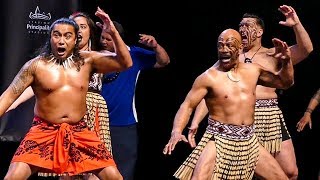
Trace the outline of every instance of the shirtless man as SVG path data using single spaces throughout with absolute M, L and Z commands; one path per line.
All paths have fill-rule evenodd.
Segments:
M 132 60 L 128 50 L 108 15 L 102 10 L 98 8 L 95 14 L 104 22 L 103 30 L 112 36 L 117 51 L 115 56 L 108 56 L 105 54 L 94 51 L 78 51 L 78 35 L 79 27 L 74 20 L 65 18 L 58 19 L 50 26 L 50 38 L 39 55 L 25 63 L 25 64 L 16 76 L 11 84 L 0 97 L 0 116 L 4 114 L 9 107 L 29 85 L 31 86 L 36 97 L 36 103 L 34 109 L 35 115 L 32 126 L 15 153 L 7 173 L 4 179 L 26 179 L 32 174 L 40 170 L 45 172 L 74 175 L 85 172 L 91 172 L 103 179 L 123 179 L 117 168 L 113 159 L 110 153 L 99 139 L 95 132 L 89 130 L 83 118 L 86 113 L 86 96 L 88 89 L 88 83 L 93 72 L 102 73 L 118 71 L 122 71 L 132 66 Z
M 182 133 L 193 111 L 203 98 L 209 110 L 209 122 L 208 129 L 214 134 L 204 148 L 192 172 L 192 167 L 189 172 L 184 171 L 184 174 L 177 174 L 175 178 L 182 179 L 224 179 L 252 179 L 254 172 L 266 179 L 275 179 L 279 180 L 287 178 L 279 165 L 269 152 L 259 143 L 254 131 L 254 111 L 256 96 L 255 92 L 257 84 L 278 88 L 289 88 L 293 83 L 293 67 L 290 58 L 290 52 L 286 43 L 278 39 L 272 39 L 277 50 L 268 58 L 273 58 L 278 60 L 281 67 L 277 72 L 268 71 L 263 67 L 257 64 L 249 64 L 240 62 L 239 57 L 242 47 L 240 34 L 235 30 L 231 29 L 227 29 L 220 34 L 217 45 L 218 49 L 218 56 L 219 60 L 213 66 L 196 78 L 192 88 L 181 105 L 175 117 L 170 139 L 163 151 L 164 154 L 171 154 L 178 142 L 188 140 Z
M 278 105 L 278 96 L 276 92 L 276 88 L 272 88 L 258 85 L 256 91 L 257 101 L 256 99 L 255 116 L 256 133 L 262 145 L 276 158 L 282 168 L 290 179 L 298 179 L 298 169 L 292 140 L 286 127 L 282 112 Z M 267 54 L 274 51 L 274 48 L 267 48 L 262 45 L 262 38 L 264 30 L 264 23 L 261 18 L 253 14 L 244 14 L 239 26 L 239 31 L 242 37 L 242 43 L 244 47 L 243 51 L 239 57 L 241 62 L 250 63 L 256 63 L 272 71 L 278 71 L 278 62 L 269 58 Z M 291 58 L 293 65 L 298 63 L 307 58 L 309 54 L 313 51 L 313 45 L 309 36 L 299 19 L 295 11 L 291 6 L 284 5 L 279 7 L 279 11 L 286 17 L 286 21 L 280 21 L 279 24 L 290 27 L 292 27 L 295 33 L 297 44 L 289 47 L 291 54 Z M 204 100 L 196 109 L 190 128 L 188 138 L 192 147 L 195 147 L 195 140 L 194 138 L 197 131 L 198 125 L 208 113 Z M 199 143 L 201 145 L 205 144 L 211 134 L 207 131 Z M 197 146 L 190 156 L 196 157 L 194 153 L 199 152 L 201 146 Z

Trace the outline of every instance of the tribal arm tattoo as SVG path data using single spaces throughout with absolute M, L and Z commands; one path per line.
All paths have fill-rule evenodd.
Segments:
M 6 111 L 14 102 L 23 92 L 28 86 L 30 86 L 33 81 L 35 72 L 37 68 L 37 65 L 39 60 L 38 59 L 34 59 L 29 61 L 24 65 L 16 76 L 13 81 L 7 89 L 1 94 L 0 99 L 0 116 L 2 116 Z
M 34 76 L 34 74 L 37 68 L 38 62 L 38 60 L 30 60 L 24 65 L 14 79 L 10 86 L 13 93 L 15 94 L 19 94 L 19 95 L 32 83 Z
M 320 102 L 320 89 L 318 89 L 318 90 L 313 96 L 310 101 L 308 106 L 305 112 L 309 113 L 311 114 L 318 105 Z
M 318 89 L 318 90 L 314 95 L 312 98 L 316 100 L 316 102 L 317 100 L 319 104 L 320 100 L 320 89 Z

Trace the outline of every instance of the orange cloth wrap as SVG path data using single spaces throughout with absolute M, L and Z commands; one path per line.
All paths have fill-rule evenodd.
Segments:
M 95 132 L 89 130 L 86 124 L 83 120 L 76 124 L 69 124 L 65 123 L 59 124 L 51 124 L 44 121 L 37 117 L 34 117 L 33 124 L 29 131 L 23 139 L 13 157 L 12 162 L 25 162 L 25 163 L 43 168 L 43 172 L 56 173 L 60 174 L 64 173 L 68 173 L 70 176 L 79 174 L 85 172 L 103 168 L 109 166 L 116 166 L 112 156 L 103 143 L 96 134 Z

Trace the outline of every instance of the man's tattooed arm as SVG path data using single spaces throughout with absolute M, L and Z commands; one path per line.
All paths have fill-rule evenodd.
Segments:
M 10 106 L 23 92 L 27 87 L 31 85 L 34 79 L 34 75 L 38 65 L 39 59 L 37 58 L 29 61 L 25 63 L 25 64 L 20 70 L 8 88 L 4 91 L 0 97 L 0 117 L 3 113 L 7 112 L 6 111 Z
M 311 97 L 319 102 L 320 102 L 320 89 L 318 89 L 318 91 L 313 95 L 315 96 Z
M 10 86 L 14 94 L 19 94 L 19 95 L 30 85 L 33 80 L 34 76 L 33 76 L 36 69 L 37 68 L 38 60 L 30 60 L 24 65 L 14 79 Z
M 308 106 L 305 112 L 308 113 L 310 113 L 311 114 L 318 105 L 320 102 L 320 89 L 317 89 L 319 90 L 315 93 L 310 101 Z

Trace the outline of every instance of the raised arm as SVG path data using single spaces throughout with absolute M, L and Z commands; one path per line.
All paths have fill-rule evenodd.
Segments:
M 104 73 L 118 71 L 122 71 L 132 66 L 132 60 L 129 52 L 127 47 L 113 23 L 108 14 L 106 14 L 103 10 L 98 7 L 98 8 L 95 14 L 97 16 L 102 20 L 103 24 L 102 31 L 103 31 L 110 34 L 113 40 L 115 47 L 115 56 L 110 56 L 110 54 L 106 54 L 99 52 L 89 52 L 91 57 L 93 61 L 93 67 L 98 71 L 96 72 Z
M 34 73 L 37 67 L 38 60 L 34 59 L 29 61 L 21 68 L 19 72 L 16 76 L 13 81 L 8 88 L 4 91 L 0 97 L 0 116 L 2 116 L 6 111 L 14 102 L 24 91 L 26 88 L 30 86 L 34 79 Z
M 168 154 L 170 155 L 173 150 L 178 142 L 183 141 L 188 142 L 185 136 L 183 135 L 182 134 L 184 129 L 188 123 L 191 115 L 195 108 L 201 101 L 207 93 L 208 91 L 206 87 L 203 82 L 204 77 L 200 75 L 195 81 L 192 87 L 192 88 L 187 95 L 183 103 L 181 104 L 179 109 L 175 116 L 171 133 L 171 137 L 169 141 L 165 147 L 163 151 L 164 154 Z
M 164 48 L 159 44 L 158 43 L 154 37 L 150 35 L 143 34 L 139 34 L 140 38 L 139 43 L 143 44 L 148 47 L 152 48 L 156 55 L 157 62 L 156 63 L 154 66 L 156 68 L 160 68 L 165 66 L 169 64 L 170 63 L 170 59 L 169 56 Z
M 290 47 L 291 54 L 291 58 L 294 65 L 300 62 L 306 58 L 307 58 L 309 54 L 313 51 L 313 45 L 308 33 L 302 24 L 297 14 L 294 9 L 291 6 L 283 5 L 278 8 L 278 10 L 285 16 L 286 20 L 284 21 L 280 21 L 279 24 L 290 27 L 292 27 L 294 31 L 296 39 L 296 44 Z
M 15 100 L 13 104 L 8 108 L 6 112 L 7 112 L 14 109 L 24 102 L 28 100 L 34 96 L 34 93 L 30 85 L 19 97 L 19 98 Z
M 262 67 L 261 68 L 261 73 L 259 77 L 258 84 L 265 86 L 272 87 L 280 89 L 286 89 L 292 86 L 294 82 L 294 71 L 290 53 L 291 53 L 287 44 L 279 39 L 275 38 L 272 39 L 272 40 L 275 47 L 275 53 L 269 54 L 267 54 L 278 60 L 281 67 L 279 71 L 274 73 L 266 70 Z
M 300 132 L 304 129 L 305 125 L 308 123 L 311 130 L 312 126 L 311 115 L 314 110 L 318 105 L 320 101 L 320 89 L 318 89 L 318 90 L 313 96 L 310 100 L 307 108 L 304 114 L 304 115 L 299 121 L 296 126 L 297 127 L 297 131 Z

